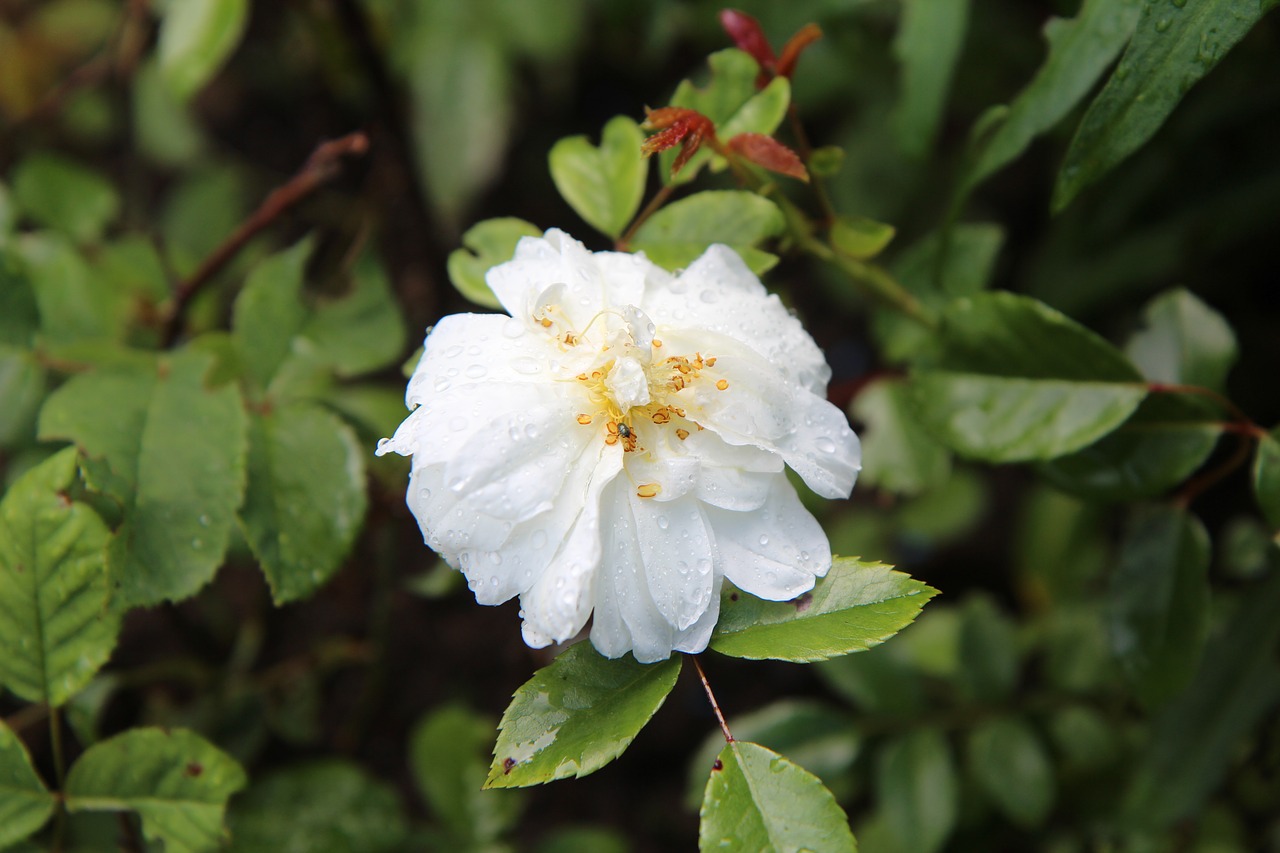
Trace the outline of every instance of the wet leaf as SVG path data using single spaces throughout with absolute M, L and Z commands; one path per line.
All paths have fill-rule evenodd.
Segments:
M 1089 107 L 1071 143 L 1054 189 L 1052 205 L 1055 212 L 1064 208 L 1082 190 L 1146 143 L 1157 131 L 1190 88 L 1210 71 L 1276 2 L 1272 0 L 1201 0 L 1192 4 L 1182 0 L 1153 0 L 1146 7 L 1130 44 L 1108 82 Z
M 1226 377 L 1239 354 L 1234 332 L 1221 315 L 1187 290 L 1179 288 L 1161 294 L 1146 305 L 1144 311 L 1145 328 L 1133 336 L 1126 348 L 1127 355 L 1149 380 L 1154 382 L 1200 386 L 1221 392 L 1225 390 Z
M 143 835 L 152 842 L 164 842 L 165 850 L 177 853 L 218 850 L 228 839 L 223 819 L 228 798 L 247 784 L 244 772 L 233 759 L 193 732 L 180 729 L 134 728 L 88 748 L 71 768 L 66 785 L 68 811 L 136 811 L 141 818 Z
M 944 113 L 946 99 L 964 40 L 969 12 L 969 0 L 907 0 L 902 5 L 902 18 L 892 47 L 901 67 L 901 83 L 899 101 L 891 120 L 899 146 L 910 158 L 923 158 L 931 149 Z
M 366 507 L 364 458 L 367 454 L 350 427 L 333 414 L 315 405 L 294 403 L 251 416 L 247 492 L 239 515 L 246 539 L 262 567 L 277 605 L 309 596 L 321 586 L 343 562 L 361 526 Z
M 144 605 L 187 597 L 206 584 L 222 561 L 244 491 L 247 419 L 239 391 L 234 386 L 208 387 L 205 378 L 213 362 L 211 355 L 193 351 L 181 351 L 133 366 L 119 365 L 75 375 L 50 396 L 40 414 L 39 435 L 42 440 L 67 439 L 77 442 L 85 456 L 83 466 L 88 486 L 118 502 L 125 520 L 110 541 L 108 564 L 123 605 Z
M 586 641 L 570 648 L 518 689 L 503 716 L 486 787 L 492 788 L 521 787 L 569 777 L 582 777 L 603 767 L 624 751 L 665 700 L 674 685 L 682 663 L 679 655 L 654 664 L 640 664 L 630 657 L 606 659 Z
M 721 243 L 734 248 L 755 274 L 760 274 L 778 262 L 775 256 L 754 248 L 759 243 L 782 232 L 785 226 L 782 213 L 774 203 L 756 194 L 743 191 L 704 191 L 665 206 L 645 222 L 637 231 L 629 247 L 635 251 L 644 251 L 651 261 L 670 270 L 683 268 L 700 256 L 712 243 Z
M 106 558 L 109 530 L 91 507 L 66 497 L 76 478 L 76 449 L 67 447 L 21 476 L 0 501 L 0 642 L 6 651 L 0 658 L 0 683 L 25 700 L 59 706 L 86 685 L 111 654 L 119 629 L 119 618 L 108 606 L 110 595 Z
M 1109 631 L 1113 651 L 1139 697 L 1150 706 L 1162 703 L 1180 692 L 1194 675 L 1206 634 L 1208 620 L 1209 592 L 1207 573 L 1210 557 L 1209 537 L 1199 520 L 1182 510 L 1170 507 L 1154 507 L 1138 511 L 1126 532 L 1109 590 Z
M 701 808 L 700 851 L 797 851 L 806 850 L 854 853 L 856 846 L 845 814 L 818 778 L 782 756 L 755 743 L 736 741 L 725 745 L 712 769 Z
M 1138 373 L 1119 351 L 1090 331 L 1038 301 L 1008 293 L 991 293 L 954 301 L 944 315 L 932 363 L 939 367 L 917 371 L 910 381 L 919 416 L 929 430 L 955 452 L 995 463 L 1054 458 L 1084 447 L 1117 428 L 1134 412 L 1148 392 Z
M 790 602 L 763 601 L 726 585 L 722 597 L 720 618 L 708 647 L 728 656 L 752 659 L 771 659 L 807 662 L 823 660 L 876 646 L 912 622 L 924 605 L 938 591 L 885 565 L 838 557 L 827 575 L 818 580 L 813 590 Z

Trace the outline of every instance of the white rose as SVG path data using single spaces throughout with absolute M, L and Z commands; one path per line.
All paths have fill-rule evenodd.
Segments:
M 595 612 L 589 638 L 602 654 L 616 658 L 631 650 L 641 663 L 704 650 L 718 616 L 722 579 L 765 600 L 789 600 L 810 589 L 832 564 L 828 539 L 786 478 L 784 463 L 823 497 L 848 497 L 860 466 L 860 445 L 841 411 L 824 397 L 830 371 L 813 339 L 728 247 L 715 246 L 675 277 L 638 255 L 590 252 L 566 234 L 552 229 L 542 238 L 521 240 L 513 260 L 490 270 L 486 279 L 509 314 L 452 314 L 434 327 L 406 392 L 411 414 L 378 451 L 413 456 L 408 501 L 429 546 L 465 575 L 479 603 L 495 605 L 520 595 L 525 641 L 535 648 L 572 638 Z

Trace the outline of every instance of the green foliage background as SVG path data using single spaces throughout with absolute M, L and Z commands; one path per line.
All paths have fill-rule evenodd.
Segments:
M 1280 557 L 1279 308 L 1273 267 L 1280 226 L 1280 85 L 1275 0 L 908 0 L 745 2 L 776 46 L 809 21 L 824 29 L 794 75 L 757 94 L 746 55 L 717 53 L 711 89 L 706 56 L 730 46 L 709 2 L 576 0 L 373 0 L 213 1 L 9 0 L 0 1 L 0 476 L 0 849 L 212 849 L 413 850 L 643 851 L 713 847 L 736 830 L 743 844 L 813 843 L 784 819 L 793 796 L 817 824 L 848 814 L 861 851 L 1246 851 L 1280 849 Z M 484 790 L 500 709 L 551 655 L 521 644 L 514 607 L 482 608 L 424 546 L 402 500 L 407 465 L 371 452 L 403 417 L 403 365 L 432 321 L 490 300 L 482 276 L 523 234 L 560 226 L 597 249 L 609 248 L 666 179 L 671 154 L 636 166 L 643 110 L 676 100 L 731 128 L 769 130 L 793 103 L 815 148 L 809 167 L 840 219 L 806 231 L 815 198 L 797 183 L 751 194 L 706 153 L 692 160 L 670 202 L 629 237 L 658 263 L 680 267 L 712 240 L 732 243 L 805 320 L 835 368 L 831 394 L 862 434 L 866 467 L 850 502 L 812 502 L 838 553 L 892 564 L 942 592 L 898 639 L 866 652 L 777 653 L 802 636 L 758 605 L 729 608 L 705 669 L 741 745 L 725 747 L 691 667 L 663 663 L 642 676 L 645 698 L 610 739 L 574 736 L 582 766 L 527 765 L 528 782 L 579 774 L 636 745 L 590 778 L 521 791 Z M 201 265 L 324 141 L 363 129 L 370 140 L 206 277 Z M 878 640 L 911 619 L 919 604 L 857 627 Z M 580 649 L 553 667 L 592 667 Z

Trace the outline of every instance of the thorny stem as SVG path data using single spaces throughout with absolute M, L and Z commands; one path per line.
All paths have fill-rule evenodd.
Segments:
M 729 728 L 703 669 L 697 656 L 690 655 L 710 704 L 719 724 L 727 743 L 733 743 L 735 740 Z
M 284 213 L 338 174 L 343 157 L 362 155 L 368 150 L 369 140 L 364 132 L 357 131 L 337 139 L 321 143 L 308 158 L 304 165 L 287 183 L 271 192 L 257 209 L 210 254 L 191 277 L 177 286 L 165 325 L 165 344 L 171 346 L 179 334 L 185 309 L 200 289 L 222 270 L 249 241 Z
M 659 209 L 664 205 L 675 190 L 677 186 L 673 183 L 663 185 L 622 235 L 615 243 L 615 250 L 620 251 L 627 251 L 630 242 L 640 227 Z

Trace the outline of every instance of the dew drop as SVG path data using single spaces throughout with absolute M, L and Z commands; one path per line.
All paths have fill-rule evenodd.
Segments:
M 488 372 L 485 366 L 479 363 L 468 366 L 465 371 L 465 375 L 469 378 L 474 379 L 479 379 L 485 376 Z
M 516 339 L 524 335 L 525 331 L 525 327 L 523 323 L 515 318 L 510 318 L 504 324 L 502 330 L 504 337 L 511 339 Z
M 193 550 L 201 550 L 204 544 L 202 540 L 198 538 L 194 538 L 196 539 L 192 539 L 190 545 Z
M 449 423 L 450 429 L 455 432 L 461 432 L 467 429 L 470 421 L 464 416 L 459 415 L 452 418 Z
M 659 515 L 656 520 L 656 522 L 659 528 L 664 530 L 668 529 L 669 525 L 668 518 L 664 515 Z
M 502 564 L 503 559 L 500 553 L 496 551 L 489 553 L 489 560 L 494 566 Z M 496 575 L 493 579 L 493 583 L 496 587 L 498 580 Z
M 204 527 L 208 527 L 211 523 L 208 515 L 202 515 L 198 519 L 199 524 Z
M 431 492 L 430 489 L 424 487 L 424 488 L 419 489 L 418 494 L 419 499 L 424 502 L 429 500 L 431 496 Z
M 474 357 L 481 355 L 482 350 L 479 346 L 473 344 L 472 346 L 468 347 L 467 352 L 470 355 Z
M 766 546 L 770 542 L 769 538 L 767 534 L 761 534 L 758 541 L 761 546 Z
M 533 375 L 540 372 L 540 366 L 537 360 L 528 356 L 521 356 L 512 360 L 510 364 L 513 370 L 524 375 Z
M 524 428 L 524 435 L 529 439 L 536 439 L 539 433 L 537 427 L 532 424 L 527 424 Z
M 547 536 L 544 530 L 538 529 L 532 535 L 530 541 L 531 546 L 536 549 L 540 549 L 546 545 Z
M 448 348 L 442 355 L 444 358 L 449 359 L 455 358 L 463 352 L 463 346 L 456 344 Z
M 835 443 L 830 438 L 823 436 L 816 439 L 815 444 L 818 449 L 826 453 L 834 453 L 836 449 Z
M 384 453 L 388 452 L 388 445 L 393 441 L 389 438 L 380 438 L 377 443 L 377 451 L 380 455 Z
M 706 289 L 701 292 L 700 297 L 701 301 L 708 304 L 713 304 L 719 301 L 719 294 L 715 291 L 711 289 Z
M 445 392 L 451 385 L 450 381 L 446 378 L 441 377 L 437 379 L 434 385 L 434 390 L 437 392 Z

